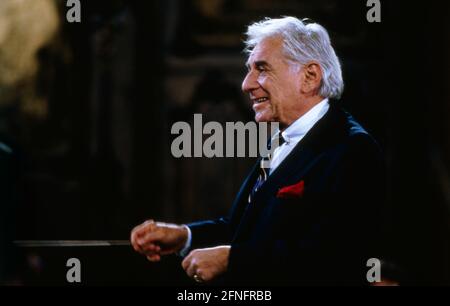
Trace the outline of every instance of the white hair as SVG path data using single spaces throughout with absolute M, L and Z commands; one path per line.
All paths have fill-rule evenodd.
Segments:
M 284 17 L 277 19 L 266 18 L 262 21 L 251 24 L 246 33 L 247 38 L 245 42 L 246 47 L 245 51 L 250 54 L 256 45 L 266 38 L 279 37 L 283 39 L 283 50 L 286 57 L 292 63 L 304 65 L 309 62 L 314 61 L 318 62 L 322 70 L 323 77 L 319 92 L 321 96 L 329 98 L 335 98 L 339 99 L 343 91 L 344 85 L 342 77 L 342 72 L 340 63 L 331 44 L 329 35 L 326 29 L 317 23 L 307 23 L 307 19 L 300 20 L 294 17 Z

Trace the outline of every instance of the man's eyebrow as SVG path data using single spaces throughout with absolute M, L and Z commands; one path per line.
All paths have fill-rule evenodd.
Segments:
M 261 61 L 256 61 L 252 64 L 254 64 L 254 66 L 259 66 L 266 67 L 270 68 L 270 64 L 267 62 L 263 60 L 259 60 Z M 250 68 L 250 64 L 248 60 L 246 63 L 246 67 L 249 68 Z

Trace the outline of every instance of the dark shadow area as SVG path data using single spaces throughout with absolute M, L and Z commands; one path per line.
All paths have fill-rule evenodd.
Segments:
M 178 121 L 192 122 L 194 113 L 202 113 L 204 122 L 251 121 L 253 115 L 246 96 L 241 93 L 240 86 L 246 72 L 242 38 L 247 25 L 267 16 L 291 15 L 310 18 L 327 28 L 343 66 L 345 89 L 340 103 L 382 144 L 387 164 L 388 190 L 384 224 L 386 228 L 386 258 L 396 266 L 395 276 L 404 284 L 450 285 L 450 136 L 450 91 L 449 4 L 432 1 L 425 6 L 382 1 L 382 23 L 367 23 L 365 1 L 271 1 L 267 0 L 225 1 L 139 0 L 82 1 L 82 23 L 67 23 L 65 1 L 50 1 L 57 10 L 58 26 L 49 25 L 49 34 L 35 50 L 36 70 L 14 81 L 0 79 L 0 249 L 0 275 L 10 284 L 41 285 L 66 285 L 66 260 L 76 256 L 83 264 L 83 285 L 189 285 L 177 257 L 169 257 L 160 264 L 152 264 L 126 247 L 79 249 L 14 249 L 11 243 L 12 239 L 30 240 L 75 239 L 129 239 L 130 229 L 149 218 L 173 222 L 184 222 L 220 216 L 226 212 L 254 160 L 250 158 L 223 159 L 193 158 L 174 158 L 171 153 L 171 125 Z M 11 14 L 11 26 L 23 26 Z M 28 40 L 17 35 L 8 38 L 12 41 Z M 0 57 L 0 67 L 6 63 Z

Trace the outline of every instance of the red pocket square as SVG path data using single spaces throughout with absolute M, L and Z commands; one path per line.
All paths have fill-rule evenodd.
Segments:
M 301 181 L 293 185 L 287 186 L 282 188 L 278 191 L 276 197 L 282 199 L 293 199 L 300 198 L 303 196 L 304 192 L 304 182 L 302 179 Z

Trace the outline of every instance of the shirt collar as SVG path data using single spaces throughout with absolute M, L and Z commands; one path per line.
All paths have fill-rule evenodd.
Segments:
M 314 126 L 316 122 L 322 118 L 329 109 L 329 105 L 328 98 L 326 98 L 320 102 L 286 128 L 281 134 L 286 143 L 289 144 L 293 142 L 294 144 L 300 141 L 309 130 Z M 280 133 L 279 131 L 274 135 L 276 136 Z

